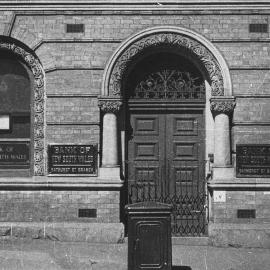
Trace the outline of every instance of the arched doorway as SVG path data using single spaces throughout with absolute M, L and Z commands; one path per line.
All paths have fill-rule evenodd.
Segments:
M 231 151 L 229 121 L 229 116 L 233 111 L 236 102 L 232 94 L 232 87 L 229 69 L 224 59 L 218 50 L 211 42 L 201 35 L 191 30 L 179 27 L 164 26 L 146 29 L 133 35 L 122 43 L 109 60 L 104 71 L 102 87 L 102 94 L 99 98 L 99 104 L 102 114 L 103 124 L 101 165 L 99 172 L 101 178 L 112 179 L 118 183 L 125 184 L 120 175 L 128 176 L 125 170 L 124 160 L 130 161 L 129 154 L 133 152 L 127 148 L 133 136 L 134 125 L 132 118 L 133 111 L 149 113 L 154 110 L 158 117 L 159 121 L 148 121 L 149 127 L 145 127 L 147 121 L 142 122 L 142 127 L 163 132 L 167 132 L 169 122 L 173 121 L 175 128 L 180 123 L 180 133 L 183 126 L 192 131 L 192 126 L 197 126 L 199 131 L 205 129 L 202 133 L 205 139 L 197 141 L 198 145 L 203 143 L 205 151 L 204 161 L 211 155 L 214 163 L 208 173 L 214 179 L 221 179 L 226 174 L 231 174 Z M 199 103 L 199 98 L 183 97 L 182 100 L 178 97 L 157 98 L 153 97 L 151 91 L 147 91 L 151 98 L 144 97 L 139 100 L 141 93 L 134 91 L 137 85 L 142 85 L 135 78 L 147 81 L 147 73 L 139 71 L 145 70 L 150 58 L 157 59 L 153 66 L 164 68 L 158 58 L 162 59 L 162 53 L 171 59 L 169 63 L 175 63 L 174 57 L 181 67 L 173 74 L 187 78 L 183 73 L 188 72 L 204 80 L 205 92 L 205 99 Z M 197 222 L 204 219 L 205 210 L 199 210 L 195 207 L 185 211 L 203 219 L 196 218 L 197 229 L 189 225 L 184 230 L 182 225 L 177 228 L 175 235 L 202 235 L 205 231 L 205 223 Z M 148 156 L 154 154 L 158 157 L 167 152 L 168 146 L 164 146 L 140 148 L 148 152 Z M 171 153 L 177 155 L 184 150 L 191 154 L 193 149 L 198 150 L 198 148 L 181 144 Z M 205 121 L 198 119 L 191 121 L 185 121 L 184 110 L 188 119 L 192 119 L 192 113 L 199 112 Z M 153 70 L 149 69 L 148 75 L 158 79 L 162 70 Z M 167 120 L 173 113 L 181 121 Z M 166 133 L 160 141 L 172 141 Z M 198 174 L 202 174 L 204 179 L 204 167 L 200 166 L 201 170 L 197 170 Z M 170 156 L 166 154 L 164 160 L 171 164 Z M 199 203 L 203 205 L 198 198 L 193 198 L 194 204 Z M 165 65 L 165 70 L 179 67 L 174 65 L 169 67 Z M 165 119 L 161 116 L 164 111 L 169 112 Z M 198 121 L 204 123 L 204 127 L 198 127 Z M 159 169 L 159 175 L 164 175 L 164 169 Z M 177 199 L 176 202 L 183 205 L 183 201 Z M 161 131 L 159 122 L 167 124 L 162 126 Z M 134 85 L 129 85 L 128 81 L 134 81 Z M 184 160 L 185 165 L 193 167 Z M 185 137 L 191 139 L 191 133 Z M 162 166 L 167 171 L 168 165 Z M 148 169 L 146 175 L 152 174 Z M 121 200 L 122 205 L 128 201 Z M 186 69 L 181 68 L 182 63 Z M 199 85 L 196 80 L 195 87 Z M 126 120 L 125 126 L 121 124 Z M 189 172 L 185 169 L 183 174 Z M 124 104 L 124 110 L 120 109 Z M 156 166 L 160 167 L 159 162 Z M 141 175 L 146 174 L 142 171 Z
M 129 66 L 124 77 L 123 85 L 125 96 L 124 95 L 126 142 L 126 174 L 128 185 L 128 202 L 132 203 L 144 201 L 157 201 L 173 204 L 172 227 L 173 235 L 201 235 L 205 233 L 205 206 L 206 200 L 205 191 L 205 94 L 204 71 L 183 51 L 164 46 L 161 47 L 145 51 Z

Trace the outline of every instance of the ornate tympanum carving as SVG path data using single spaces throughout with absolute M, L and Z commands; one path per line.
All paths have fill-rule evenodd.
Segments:
M 197 58 L 203 65 L 206 69 L 208 73 L 211 83 L 212 92 L 212 96 L 223 96 L 224 94 L 223 79 L 220 66 L 215 58 L 211 52 L 203 45 L 194 39 L 187 36 L 181 34 L 171 33 L 161 33 L 157 34 L 152 34 L 137 41 L 132 44 L 120 55 L 113 68 L 109 81 L 109 93 L 115 96 L 121 96 L 121 86 L 123 75 L 128 65 L 134 58 L 137 55 L 147 48 L 156 47 L 160 46 L 167 45 L 178 48 L 187 50 Z
M 33 115 L 34 123 L 33 122 L 34 130 L 34 140 L 33 144 L 34 148 L 34 175 L 44 175 L 45 171 L 44 146 L 44 77 L 41 64 L 37 58 L 30 52 L 25 49 L 20 47 L 13 43 L 6 42 L 0 41 L 0 49 L 4 50 L 8 50 L 23 60 L 33 73 L 34 81 L 34 117 Z

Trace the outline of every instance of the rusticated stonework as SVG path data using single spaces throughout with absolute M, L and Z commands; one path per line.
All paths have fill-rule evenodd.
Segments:
M 129 47 L 121 54 L 113 68 L 109 81 L 109 94 L 116 96 L 121 96 L 121 84 L 123 75 L 128 65 L 134 58 L 137 55 L 147 48 L 156 47 L 163 45 L 168 45 L 180 48 L 183 48 L 187 50 L 197 58 L 207 70 L 211 83 L 211 96 L 223 96 L 224 94 L 223 79 L 220 67 L 217 61 L 211 52 L 203 45 L 197 41 L 186 36 L 181 34 L 169 33 L 162 33 L 160 34 L 153 34 L 139 40 L 134 43 Z
M 34 175 L 44 175 L 45 171 L 44 144 L 44 99 L 44 77 L 41 65 L 38 59 L 32 54 L 24 49 L 13 43 L 5 42 L 0 42 L 0 49 L 8 50 L 10 51 L 22 59 L 25 64 L 30 68 L 33 74 L 34 78 L 34 114 L 33 118 L 34 138 L 33 146 L 34 148 Z
M 118 100 L 99 100 L 98 105 L 99 106 L 101 111 L 107 113 L 117 113 L 119 111 L 122 104 L 122 102 Z
M 210 108 L 213 113 L 217 114 L 221 113 L 230 114 L 232 113 L 236 104 L 235 101 L 231 100 L 211 100 L 210 103 Z

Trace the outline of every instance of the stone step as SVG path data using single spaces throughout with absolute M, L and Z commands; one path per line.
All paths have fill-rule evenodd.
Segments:
M 208 237 L 172 237 L 172 245 L 176 245 L 193 246 L 205 246 L 209 245 L 209 241 Z
M 193 246 L 208 246 L 209 244 L 209 238 L 207 237 L 172 237 L 172 245 L 176 245 Z M 128 241 L 128 237 L 125 237 L 125 241 L 123 242 L 127 243 Z

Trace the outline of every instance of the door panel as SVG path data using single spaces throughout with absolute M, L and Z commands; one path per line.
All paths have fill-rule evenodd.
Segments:
M 133 185 L 137 185 L 137 188 L 133 190 L 132 201 L 135 202 L 138 196 L 145 199 L 157 195 L 155 187 L 161 184 L 162 164 L 164 157 L 164 146 L 163 142 L 164 134 L 164 129 L 162 128 L 164 124 L 164 119 L 159 114 L 149 113 L 145 114 L 139 113 L 132 113 L 130 117 L 130 123 L 132 130 L 132 138 L 129 142 L 128 149 L 128 156 L 129 164 L 128 168 L 129 180 L 129 186 L 131 190 Z
M 205 154 L 204 149 L 204 122 L 203 111 L 195 112 L 171 114 L 167 114 L 167 127 L 166 146 L 169 163 L 168 168 L 169 172 L 165 181 L 169 181 L 168 196 L 173 199 L 169 201 L 173 204 L 172 227 L 172 231 L 174 235 L 200 235 L 204 230 L 205 221 L 204 208 L 205 201 L 204 170 L 204 158 Z
M 204 119 L 203 110 L 199 111 L 178 110 L 173 112 L 164 110 L 160 110 L 158 113 L 149 111 L 131 112 L 130 119 L 130 124 L 132 128 L 132 137 L 128 143 L 128 159 L 129 163 L 128 170 L 129 202 L 133 203 L 141 201 L 150 200 L 165 202 L 173 204 L 172 231 L 175 234 L 189 235 L 199 227 L 205 223 L 204 216 L 205 191 L 204 180 L 204 171 L 205 167 L 204 160 Z
M 166 143 L 167 155 L 169 162 L 169 174 L 168 174 L 170 185 L 169 194 L 176 194 L 176 186 L 183 186 L 183 187 L 187 193 L 196 192 L 198 185 L 199 177 L 204 169 L 202 165 L 204 158 L 204 126 L 203 111 L 199 112 L 194 112 L 179 114 L 167 114 L 166 117 L 167 124 Z

